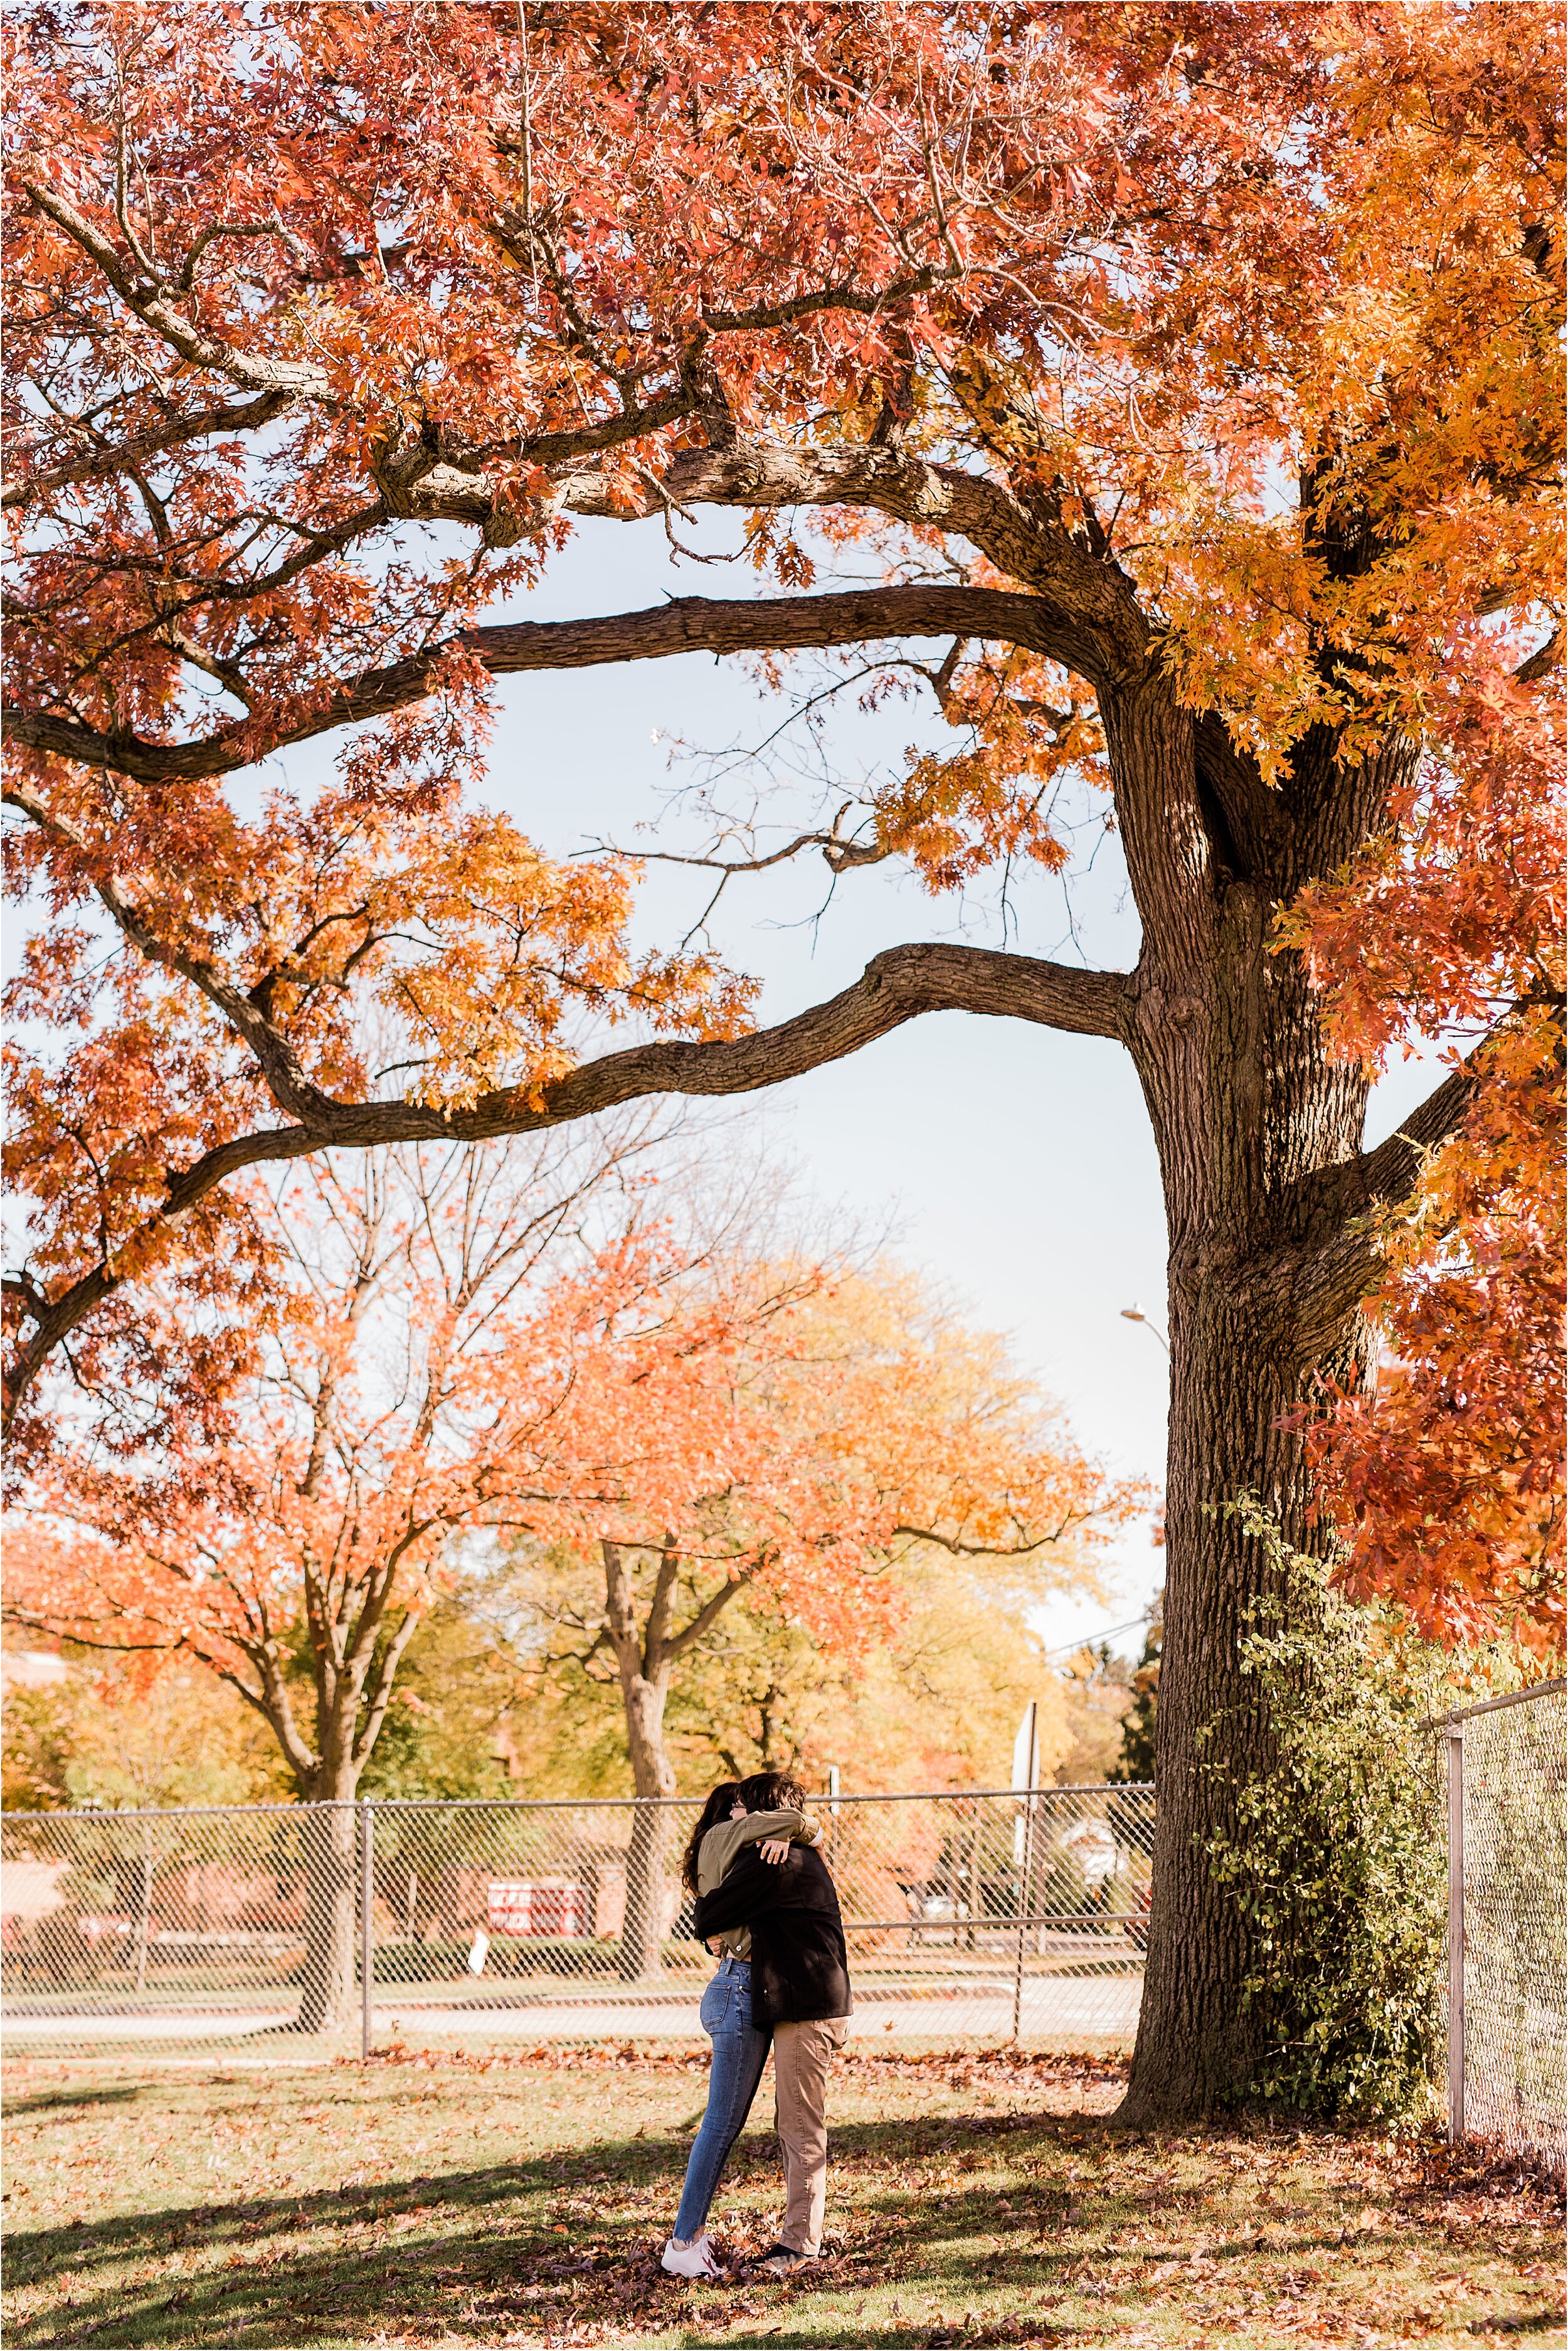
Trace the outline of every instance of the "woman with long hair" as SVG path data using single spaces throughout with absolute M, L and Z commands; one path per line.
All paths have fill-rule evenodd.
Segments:
M 707 1946 L 721 1960 L 702 1998 L 700 2021 L 712 2043 L 709 2093 L 705 2115 L 688 2161 L 680 2208 L 662 2257 L 664 2271 L 682 2277 L 724 2276 L 706 2231 L 707 2214 L 726 2161 L 749 2112 L 768 2053 L 772 2033 L 753 2018 L 749 1932 L 739 1927 L 714 1938 Z M 682 1865 L 683 1880 L 695 1897 L 709 1894 L 720 1885 L 730 1865 L 746 1846 L 754 1846 L 765 1861 L 782 1864 L 792 1842 L 814 1843 L 820 1834 L 806 1814 L 804 1792 L 780 1773 L 761 1773 L 743 1782 L 725 1782 L 712 1790 L 688 1841 Z

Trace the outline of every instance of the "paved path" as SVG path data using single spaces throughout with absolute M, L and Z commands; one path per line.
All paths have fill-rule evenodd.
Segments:
M 371 2037 L 533 2043 L 591 2039 L 701 2039 L 697 1993 L 651 1998 L 491 2001 L 433 1997 L 378 1998 L 372 2011 Z M 128 2044 L 153 2047 L 195 2043 L 242 2047 L 261 2033 L 287 2032 L 295 2014 L 291 2007 L 234 2013 L 199 2010 L 10 2019 L 5 2038 L 13 2055 Z M 856 2038 L 977 2039 L 996 2043 L 1011 2038 L 1012 1988 L 954 1983 L 910 1998 L 870 1990 L 859 1994 L 852 2031 Z M 1107 2036 L 1130 2039 L 1136 2026 L 1142 1983 L 1138 1977 L 1026 1979 L 1020 2029 L 1026 2040 Z
M 408 2037 L 431 2035 L 544 2041 L 591 2038 L 702 2038 L 696 2000 L 686 2002 L 628 2002 L 598 2006 L 583 2002 L 514 2009 L 478 2007 L 456 2009 L 420 2004 L 376 2007 L 373 2025 Z M 858 1995 L 851 2031 L 857 2039 L 891 2035 L 1006 2041 L 1012 2032 L 1012 2000 L 1009 1994 L 949 1994 L 915 2000 Z M 1141 1978 L 1038 1983 L 1026 1988 L 1021 2022 L 1023 2036 L 1032 2039 L 1083 2035 L 1129 2037 L 1135 2032 L 1142 1990 Z
M 246 2040 L 258 2033 L 281 2032 L 292 2026 L 297 2011 L 291 2004 L 287 2009 L 246 2011 L 241 2013 L 195 2010 L 172 2010 L 136 2013 L 95 2012 L 91 2014 L 7 2017 L 5 2034 L 6 2051 L 13 2056 L 51 2053 L 57 2048 L 90 2047 L 95 2044 L 147 2043 Z

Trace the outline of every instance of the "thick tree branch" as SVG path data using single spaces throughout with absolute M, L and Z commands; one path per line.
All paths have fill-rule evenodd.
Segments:
M 270 1639 L 250 1653 L 262 1686 L 259 1692 L 251 1692 L 235 1677 L 233 1684 L 269 1725 L 302 1789 L 308 1789 L 320 1761 L 319 1756 L 300 1738 L 276 1642 Z
M 684 389 L 577 427 L 542 431 L 523 436 L 516 442 L 489 444 L 471 451 L 472 461 L 478 465 L 499 458 L 548 467 L 601 452 L 680 423 L 695 412 L 693 397 Z M 492 501 L 487 536 L 493 544 L 497 536 Z
M 1275 871 L 1290 829 L 1290 816 L 1280 793 L 1267 786 L 1255 762 L 1238 751 L 1221 717 L 1210 711 L 1197 720 L 1193 733 L 1200 797 L 1207 790 L 1221 822 L 1209 830 L 1221 835 L 1216 844 L 1221 862 L 1228 864 L 1239 878 L 1250 879 Z
M 564 622 L 500 623 L 472 629 L 455 642 L 476 654 L 493 676 L 578 669 L 706 652 L 719 654 L 819 649 L 844 643 L 960 636 L 1014 643 L 1087 674 L 1095 648 L 1047 596 L 943 585 L 852 590 L 805 597 L 724 600 L 685 598 L 633 612 Z M 5 726 L 14 742 L 151 782 L 174 782 L 225 774 L 257 757 L 248 727 L 231 725 L 199 741 L 165 745 L 130 734 L 108 734 L 66 716 L 7 706 Z M 406 708 L 427 694 L 434 670 L 451 647 L 451 640 L 402 662 L 366 673 L 277 737 L 277 748 Z
M 1515 669 L 1513 674 L 1515 681 L 1521 683 L 1537 683 L 1552 674 L 1561 665 L 1563 648 L 1563 627 L 1559 622 L 1543 643 Z
M 664 1654 L 672 1659 L 681 1656 L 697 1644 L 726 1606 L 754 1579 L 757 1570 L 754 1565 L 741 1571 L 720 1585 L 690 1622 L 664 1644 Z
M 1002 482 L 956 467 L 935 464 L 884 444 L 845 445 L 832 450 L 739 441 L 734 446 L 674 452 L 648 491 L 639 511 L 655 515 L 665 502 L 685 507 L 706 504 L 755 509 L 838 505 L 860 507 L 967 538 L 1004 573 L 1045 597 L 1082 632 L 1084 654 L 1101 674 L 1142 665 L 1154 636 L 1138 606 L 1132 580 L 1113 562 L 1096 558 L 1065 529 L 1045 527 Z M 562 481 L 550 502 L 557 511 L 622 520 L 629 518 L 622 483 L 585 472 Z
M 1399 1129 L 1357 1161 L 1369 1207 L 1382 1206 L 1408 1197 L 1418 1183 L 1425 1155 L 1459 1129 L 1476 1091 L 1471 1055 L 1461 1068 L 1451 1072 L 1403 1122 Z
M 1403 1120 L 1398 1130 L 1378 1145 L 1341 1165 L 1324 1166 L 1303 1178 L 1291 1188 L 1291 1221 L 1309 1237 L 1334 1240 L 1343 1228 L 1388 1204 L 1406 1198 L 1416 1189 L 1425 1155 L 1459 1129 L 1475 1092 L 1475 1061 L 1491 1040 L 1490 1035 Z
M 647 1043 L 591 1061 L 544 1087 L 501 1090 L 456 1113 L 398 1102 L 322 1103 L 308 1122 L 234 1138 L 210 1151 L 172 1180 L 153 1226 L 182 1216 L 241 1168 L 326 1149 L 423 1140 L 476 1141 L 560 1124 L 655 1093 L 724 1096 L 771 1086 L 852 1053 L 915 1018 L 941 1009 L 1017 1019 L 1084 1034 L 1122 1040 L 1131 1002 L 1128 975 L 1082 970 L 998 951 L 936 943 L 907 945 L 884 951 L 840 995 L 770 1029 L 728 1041 Z M 120 1284 L 107 1260 L 90 1269 L 40 1312 L 8 1369 L 5 1401 L 6 1426 L 49 1353 Z
M 1260 1272 L 1260 1286 L 1275 1299 L 1297 1362 L 1304 1369 L 1331 1348 L 1345 1317 L 1375 1284 L 1382 1259 L 1376 1211 L 1409 1197 L 1417 1188 L 1426 1155 L 1459 1131 L 1475 1094 L 1477 1059 L 1491 1039 L 1476 1047 L 1462 1066 L 1449 1073 L 1385 1142 L 1344 1165 L 1322 1168 L 1292 1187 L 1291 1207 L 1307 1239 L 1287 1266 L 1275 1259 Z

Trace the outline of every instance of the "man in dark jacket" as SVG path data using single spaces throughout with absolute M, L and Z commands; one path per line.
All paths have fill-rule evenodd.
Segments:
M 752 2019 L 772 2033 L 776 2092 L 776 2126 L 783 2151 L 787 2204 L 779 2241 L 764 2257 L 764 2265 L 778 2275 L 820 2255 L 827 2177 L 826 2085 L 833 2056 L 843 2044 L 852 2003 L 840 1907 L 831 1876 L 815 1847 L 798 1844 L 776 1865 L 747 1850 L 733 1864 L 719 1887 L 697 1899 L 694 1926 L 701 1940 L 741 1925 L 751 1932 Z M 804 1793 L 780 1774 L 765 1772 L 741 1784 L 740 1800 L 752 1811 L 805 1807 Z

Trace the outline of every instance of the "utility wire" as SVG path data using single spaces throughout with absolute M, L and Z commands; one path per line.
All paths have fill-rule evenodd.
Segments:
M 1128 1623 L 1096 1629 L 1046 1653 L 1046 1661 L 1076 1654 L 1081 1650 L 1124 1633 L 1139 1629 L 1149 1622 L 1150 1611 L 1146 1611 Z

